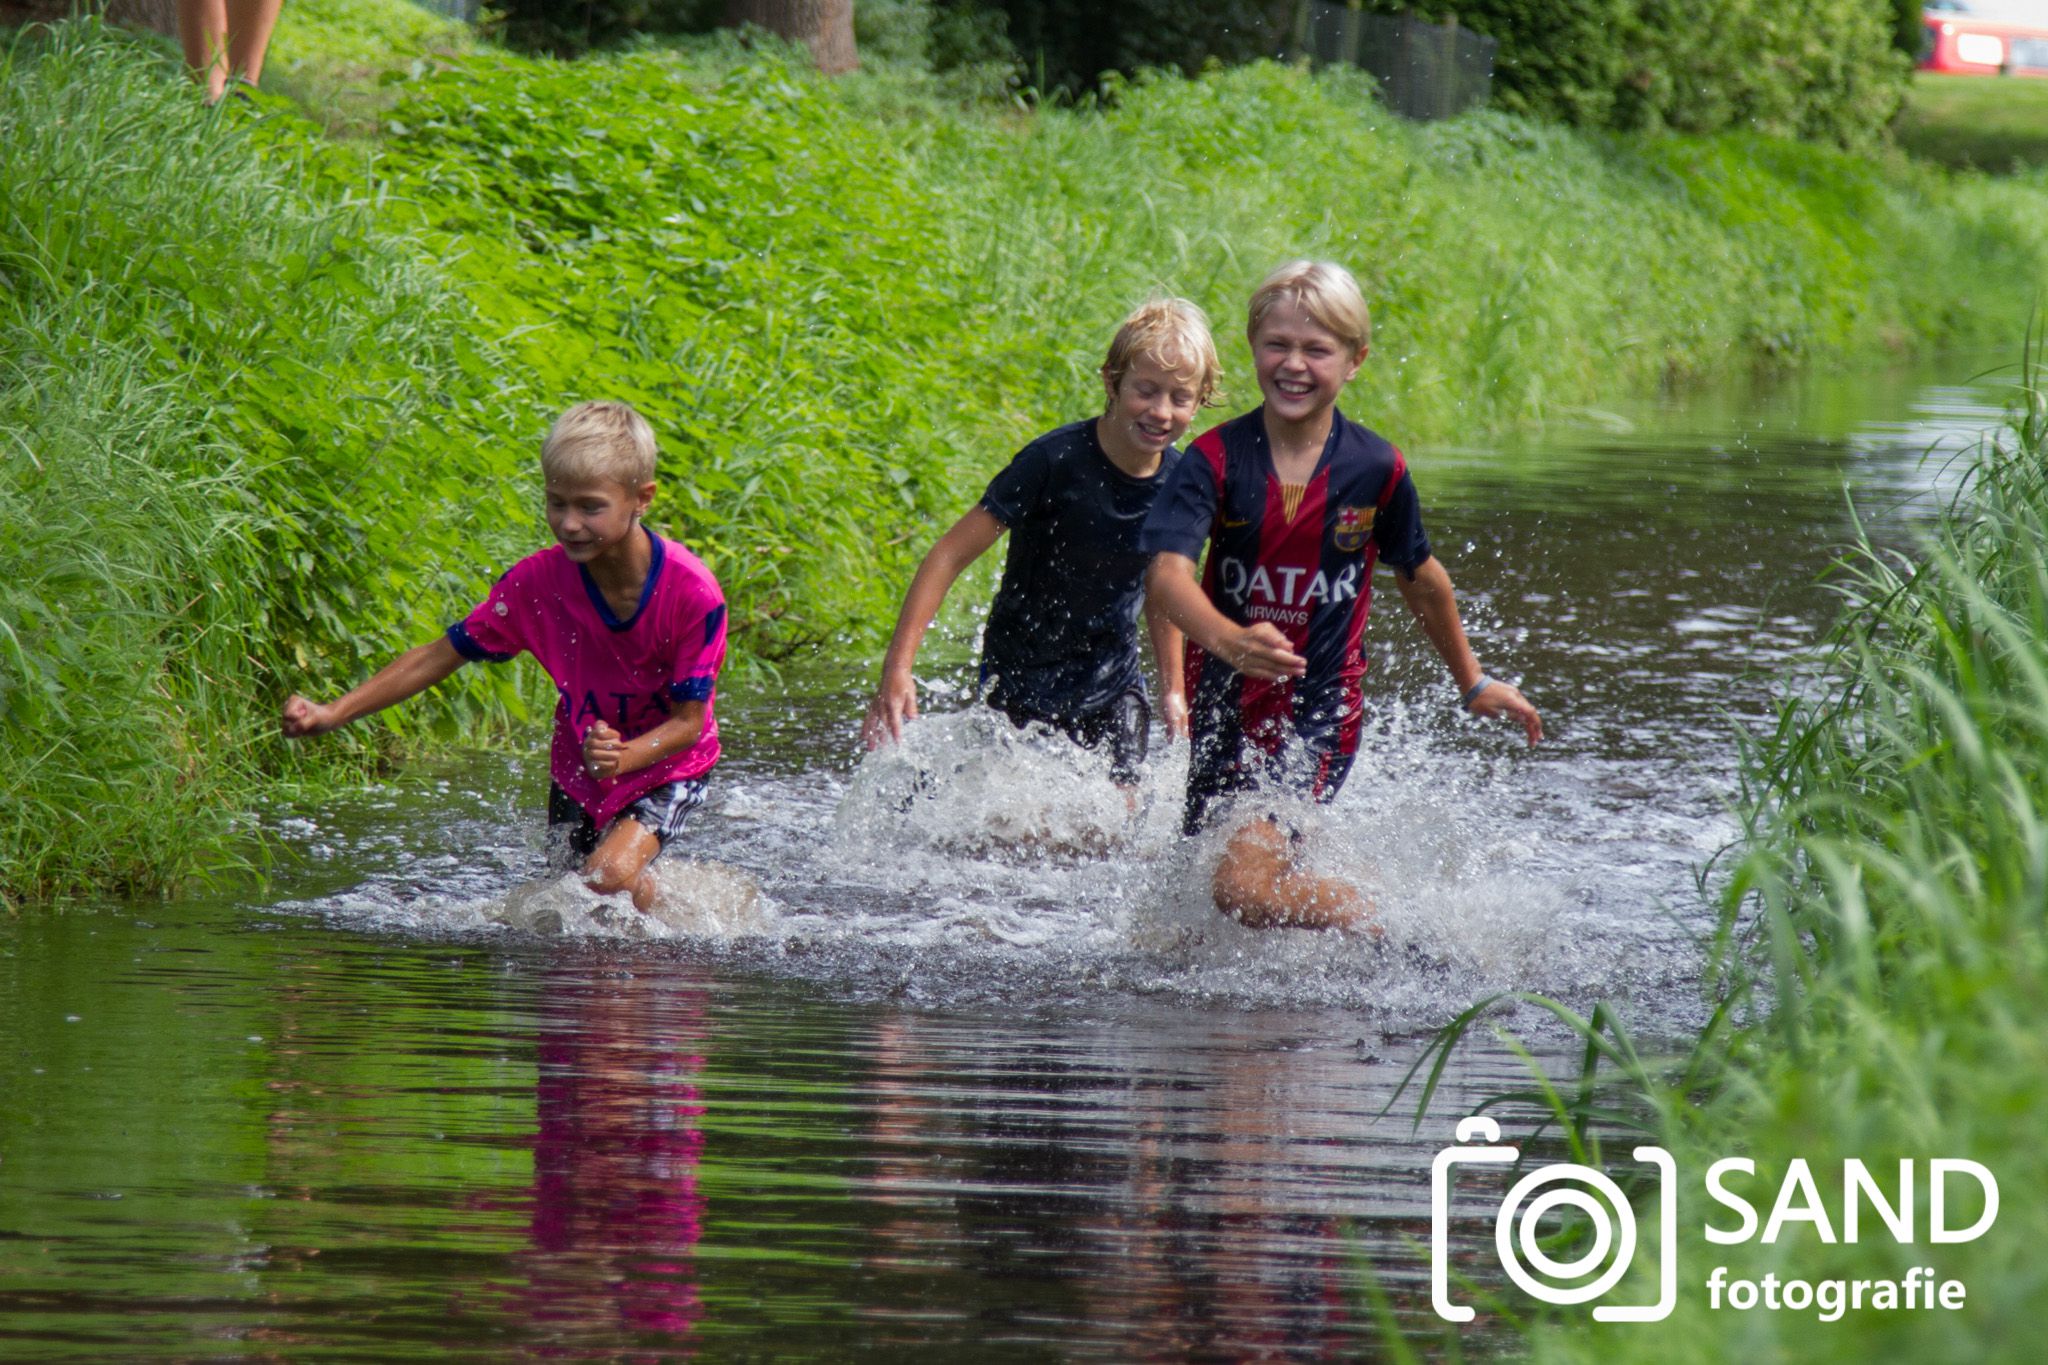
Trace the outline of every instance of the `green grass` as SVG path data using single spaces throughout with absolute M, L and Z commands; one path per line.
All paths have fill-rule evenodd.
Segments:
M 1586 1040 L 1586 1064 L 1579 1078 L 1542 1079 L 1522 1098 L 1597 1164 L 1602 1129 L 1609 1159 L 1631 1167 L 1615 1131 L 1633 1129 L 1674 1151 L 1680 1173 L 1678 1310 L 1658 1325 L 1603 1327 L 1560 1309 L 1531 1322 L 1532 1357 L 1540 1361 L 1907 1360 L 2037 1360 L 2035 1317 L 2048 1295 L 2048 1268 L 2036 1251 L 2048 1231 L 2048 1152 L 2038 1138 L 2048 1103 L 2048 606 L 2048 392 L 2029 365 L 2009 429 L 1977 451 L 1951 513 L 1916 552 L 1902 556 L 1863 542 L 1843 559 L 1835 580 L 1845 606 L 1819 661 L 1817 687 L 1800 690 L 1746 755 L 1745 838 L 1729 857 L 1712 983 L 1722 1010 L 1690 1056 L 1677 1066 L 1639 1056 L 1619 1018 L 1558 1011 Z M 1702 1224 L 1730 1227 L 1734 1215 L 1705 1200 L 1701 1176 L 1723 1156 L 1751 1157 L 1757 1174 L 1735 1184 L 1764 1212 L 1794 1158 L 1807 1160 L 1839 1235 L 1843 1159 L 1863 1159 L 1891 1191 L 1899 1159 L 1920 1162 L 1915 1244 L 1901 1245 L 1868 1217 L 1859 1243 L 1825 1243 L 1811 1226 L 1796 1223 L 1773 1245 L 1707 1243 Z M 1738 1279 L 1895 1280 L 1918 1265 L 1967 1286 L 1964 1311 L 1855 1311 L 1830 1324 L 1811 1311 L 1710 1311 L 1702 1284 L 1716 1264 Z M 1969 1244 L 1929 1244 L 1927 1161 L 1962 1157 L 1985 1163 L 2001 1185 L 2001 1212 L 1991 1231 Z M 1656 1290 L 1641 1256 L 1615 1301 L 1649 1302 Z
M 282 9 L 266 60 L 263 85 L 307 109 L 331 136 L 371 135 L 394 96 L 388 76 L 478 47 L 472 28 L 404 0 L 296 0 Z
M 0 490 L 0 893 L 20 899 L 82 890 L 151 888 L 214 870 L 261 777 L 280 770 L 273 709 L 289 686 L 331 689 L 357 677 L 478 584 L 528 511 L 499 431 L 512 419 L 493 353 L 474 344 L 469 310 L 414 247 L 375 225 L 373 205 L 333 194 L 303 124 L 228 107 L 210 111 L 155 50 L 81 22 L 17 42 L 0 59 L 0 124 L 10 131 L 0 176 L 0 428 L 10 434 Z M 452 693 L 449 706 L 472 715 L 489 690 Z M 509 693 L 482 705 L 500 714 Z
M 2048 78 L 2015 77 L 2003 78 L 1916 73 L 1894 131 L 1899 145 L 1914 155 L 1948 167 L 2000 173 L 2048 166 Z

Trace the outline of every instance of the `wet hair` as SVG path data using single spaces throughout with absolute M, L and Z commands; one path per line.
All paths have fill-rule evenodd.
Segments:
M 1286 263 L 1270 273 L 1252 293 L 1248 308 L 1248 333 L 1254 334 L 1271 310 L 1284 302 L 1296 305 L 1319 326 L 1331 333 L 1354 352 L 1365 349 L 1370 343 L 1371 323 L 1369 311 L 1359 284 L 1350 271 L 1337 263 L 1302 259 Z
M 644 418 L 626 403 L 615 401 L 588 401 L 571 406 L 554 421 L 542 443 L 541 460 L 544 478 L 547 482 L 605 480 L 635 491 L 655 480 L 657 445 L 653 431 Z
M 1137 359 L 1148 358 L 1175 375 L 1188 374 L 1195 379 L 1198 406 L 1210 403 L 1222 373 L 1206 315 L 1200 307 L 1185 299 L 1161 295 L 1150 298 L 1127 316 L 1112 339 L 1101 370 L 1112 389 L 1118 388 Z

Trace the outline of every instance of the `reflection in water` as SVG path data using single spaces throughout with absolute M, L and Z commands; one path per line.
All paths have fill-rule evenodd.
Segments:
M 1122 1030 L 1083 1029 L 1017 1036 L 997 1055 L 953 1021 L 904 1017 L 877 1026 L 868 1092 L 876 1106 L 866 1143 L 877 1153 L 867 1197 L 882 1207 L 864 1264 L 938 1287 L 909 1299 L 874 1293 L 860 1314 L 903 1342 L 927 1340 L 936 1315 L 961 1292 L 974 1293 L 989 1340 L 1059 1342 L 1070 1352 L 1123 1360 L 1345 1353 L 1368 1351 L 1377 1331 L 1360 1286 L 1368 1266 L 1400 1321 L 1427 1326 L 1427 1273 L 1411 1248 L 1427 1241 L 1426 1154 L 1400 1121 L 1376 1122 L 1393 1069 L 1361 1060 L 1355 1046 L 1286 1034 L 1302 1021 L 1269 1017 L 1250 1026 L 1135 1049 Z M 1482 1067 L 1453 1086 L 1481 1080 Z M 1463 1089 L 1446 1102 L 1470 1103 Z
M 610 1357 L 619 1341 L 653 1337 L 664 1350 L 689 1333 L 703 1313 L 693 1258 L 703 1231 L 705 1201 L 696 1181 L 705 1141 L 697 1076 L 703 1065 L 702 995 L 628 973 L 594 980 L 556 970 L 541 982 L 531 1252 L 521 1257 L 528 1281 L 511 1306 L 527 1314 L 541 1340 L 587 1340 L 591 1356 Z

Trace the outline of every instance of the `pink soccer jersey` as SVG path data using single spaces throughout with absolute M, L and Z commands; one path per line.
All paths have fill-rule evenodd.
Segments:
M 551 778 L 601 827 L 641 794 L 658 785 L 704 776 L 719 759 L 720 747 L 712 708 L 717 674 L 726 651 L 726 612 L 722 592 L 708 568 L 683 545 L 649 533 L 653 558 L 638 606 L 629 619 L 617 619 L 590 575 L 555 545 L 522 559 L 500 578 L 484 601 L 446 634 L 465 659 L 503 663 L 523 651 L 533 654 L 554 681 L 559 695 L 550 761 Z M 666 721 L 674 704 L 692 700 L 706 703 L 705 724 L 697 743 L 661 763 L 621 777 L 596 782 L 585 775 L 581 760 L 583 736 L 600 718 L 629 740 Z

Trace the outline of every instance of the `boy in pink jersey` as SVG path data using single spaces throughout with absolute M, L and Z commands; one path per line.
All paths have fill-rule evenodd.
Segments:
M 503 662 L 527 651 L 547 670 L 559 693 L 551 755 L 550 829 L 565 832 L 587 885 L 601 895 L 625 891 L 645 911 L 656 896 L 648 866 L 703 801 L 706 781 L 721 752 L 711 708 L 726 647 L 726 612 L 721 590 L 706 565 L 679 543 L 657 536 L 640 523 L 653 497 L 656 445 L 649 424 L 624 403 L 592 402 L 571 407 L 552 426 L 541 449 L 548 522 L 558 544 L 520 560 L 497 581 L 486 599 L 441 638 L 407 652 L 340 699 L 320 705 L 294 695 L 283 708 L 282 731 L 288 739 L 320 734 L 419 694 L 471 661 Z

